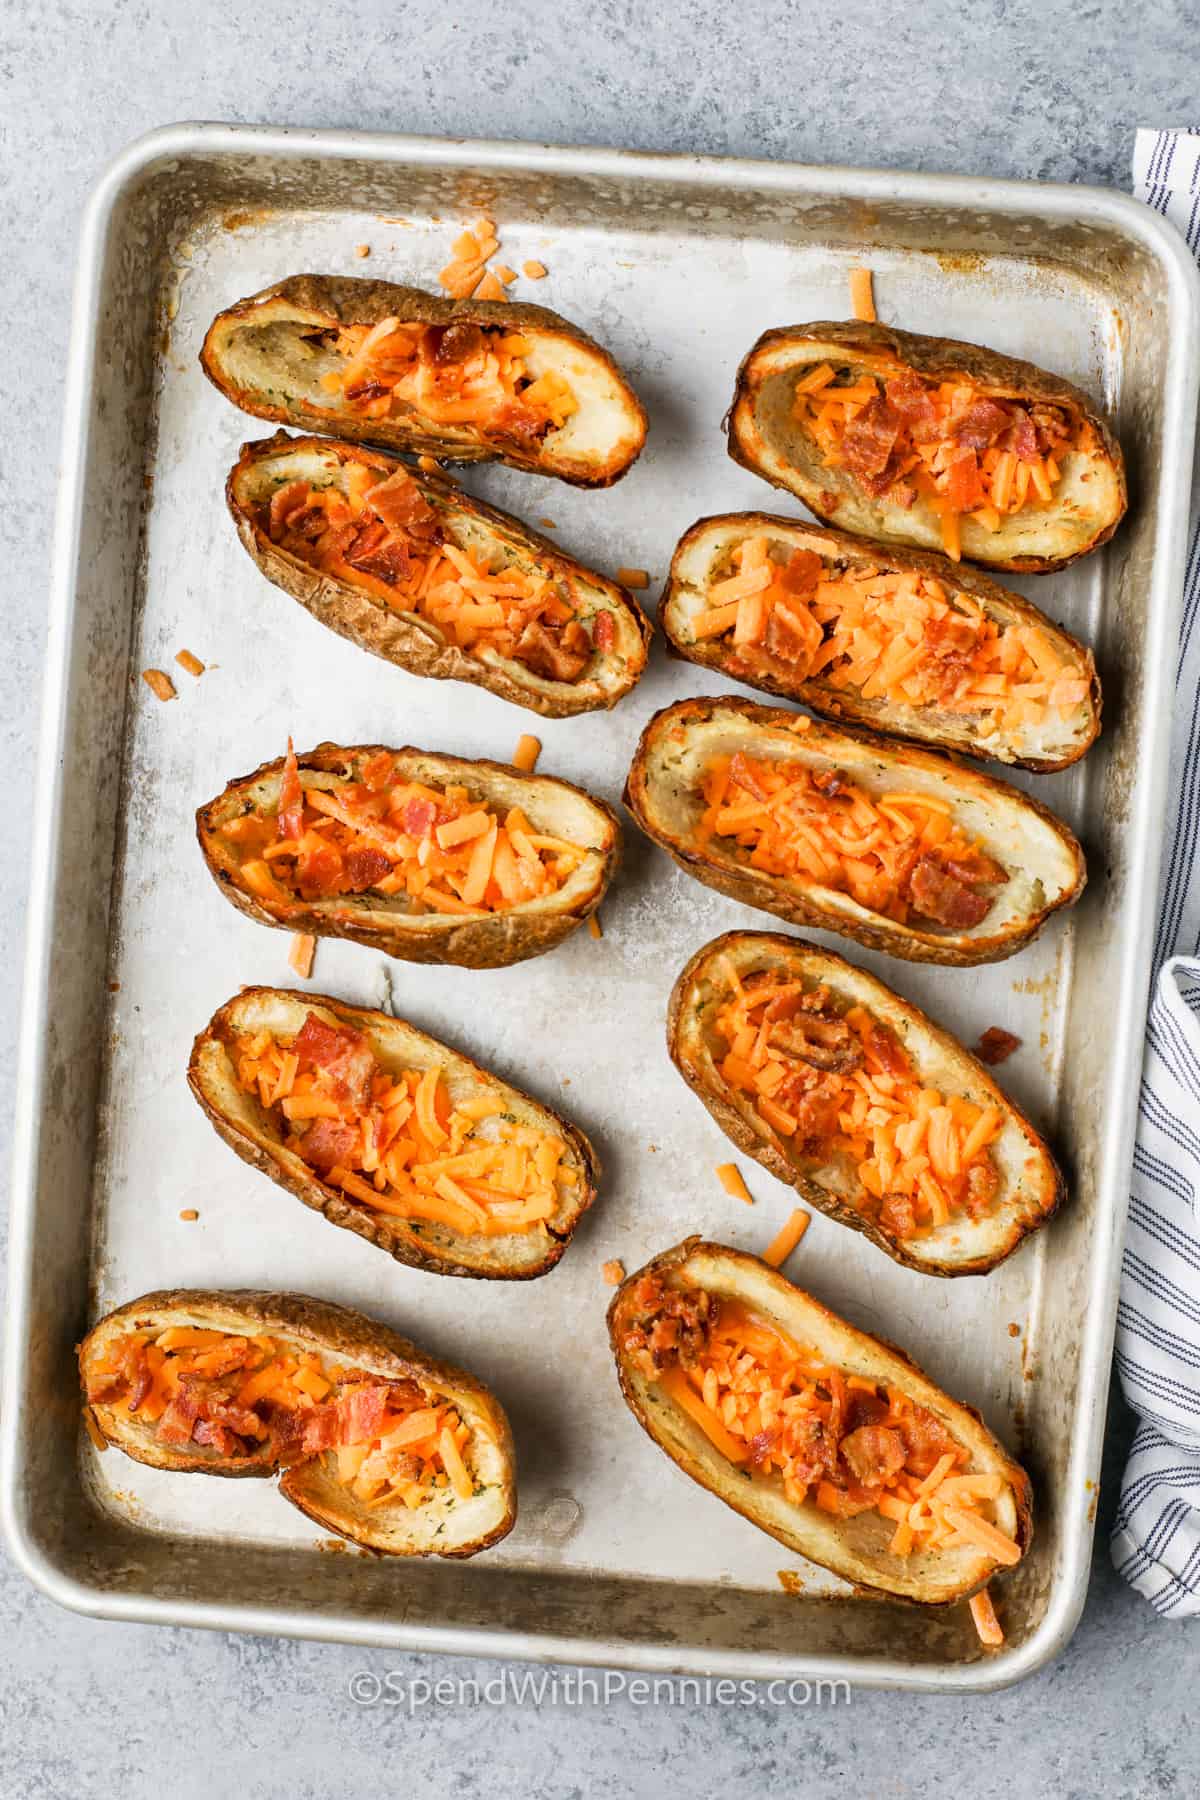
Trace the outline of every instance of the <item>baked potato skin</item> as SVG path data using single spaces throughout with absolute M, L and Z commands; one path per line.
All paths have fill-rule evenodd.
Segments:
M 1065 1197 L 1065 1183 L 1050 1148 L 1020 1108 L 1003 1091 L 983 1064 L 923 1011 L 838 954 L 782 933 L 731 932 L 716 938 L 694 954 L 676 980 L 669 1000 L 666 1032 L 668 1052 L 680 1075 L 730 1141 L 824 1215 L 858 1232 L 895 1261 L 921 1273 L 947 1278 L 986 1274 L 1010 1257 L 1029 1235 L 1051 1219 Z M 1029 1194 L 1022 1204 L 1006 1196 L 1007 1225 L 986 1254 L 924 1257 L 798 1165 L 769 1126 L 756 1129 L 749 1116 L 726 1090 L 704 1049 L 702 1011 L 723 959 L 731 958 L 741 974 L 779 966 L 830 984 L 833 991 L 876 1011 L 882 1001 L 892 1013 L 900 1012 L 908 1029 L 903 1047 L 926 1063 L 931 1054 L 958 1073 L 963 1084 L 996 1105 L 1021 1134 L 1029 1157 Z
M 84 1408 L 105 1440 L 139 1462 L 171 1472 L 272 1479 L 279 1471 L 261 1459 L 225 1458 L 207 1446 L 191 1445 L 187 1454 L 160 1443 L 148 1429 L 138 1427 L 114 1407 L 86 1401 L 86 1365 L 111 1338 L 146 1325 L 162 1328 L 179 1319 L 237 1333 L 274 1335 L 398 1382 L 408 1378 L 463 1402 L 475 1427 L 483 1426 L 494 1442 L 500 1467 L 501 1515 L 494 1526 L 472 1540 L 432 1553 L 453 1558 L 470 1557 L 507 1536 L 516 1519 L 515 1453 L 508 1419 L 498 1400 L 473 1375 L 426 1354 L 391 1328 L 356 1311 L 308 1295 L 254 1290 L 169 1289 L 151 1292 L 110 1312 L 91 1329 L 77 1349 Z M 369 1528 L 350 1512 L 311 1508 L 300 1485 L 287 1479 L 298 1471 L 286 1470 L 279 1491 L 316 1522 L 367 1548 L 382 1549 Z M 430 1554 L 419 1548 L 402 1550 L 392 1547 L 389 1554 Z
M 767 513 L 757 511 L 700 518 L 679 540 L 660 602 L 657 619 L 671 655 L 725 675 L 757 690 L 805 705 L 824 718 L 856 724 L 932 748 L 998 761 L 1034 772 L 1054 772 L 1079 761 L 1095 741 L 1101 727 L 1102 694 L 1092 654 L 1080 641 L 1048 619 L 1035 604 L 966 564 L 956 564 L 939 552 L 867 542 L 851 533 Z M 960 591 L 978 602 L 989 614 L 1038 627 L 1047 633 L 1090 681 L 1089 725 L 1064 754 L 1050 756 L 1020 751 L 1019 746 L 990 744 L 986 751 L 977 750 L 974 722 L 959 715 L 924 708 L 927 718 L 918 731 L 914 720 L 896 721 L 888 700 L 864 701 L 856 690 L 837 689 L 820 679 L 792 680 L 766 669 L 749 674 L 728 669 L 728 645 L 724 640 L 692 640 L 681 607 L 688 585 L 682 571 L 691 551 L 710 534 L 728 532 L 731 541 L 760 534 L 770 535 L 852 568 L 881 568 L 912 573 L 938 581 L 952 595 Z
M 1012 572 L 1041 573 L 1060 569 L 1105 544 L 1115 532 L 1127 508 L 1127 484 L 1122 450 L 1110 427 L 1080 388 L 1036 365 L 972 343 L 902 330 L 874 322 L 846 320 L 814 322 L 771 329 L 762 334 L 740 364 L 727 421 L 727 449 L 733 460 L 778 487 L 797 495 L 822 523 L 844 526 L 865 535 L 904 545 L 920 542 L 904 529 L 904 509 L 879 505 L 862 509 L 864 517 L 853 517 L 835 470 L 814 471 L 809 475 L 793 466 L 772 471 L 765 467 L 754 407 L 766 373 L 766 363 L 777 352 L 809 339 L 844 348 L 849 362 L 857 356 L 886 359 L 935 381 L 963 373 L 975 383 L 1011 397 L 1058 406 L 1089 423 L 1099 439 L 1102 459 L 1111 476 L 1112 498 L 1084 542 L 1038 554 L 1007 555 L 964 549 L 964 558 Z M 865 523 L 866 513 L 873 513 L 873 525 Z
M 605 488 L 621 478 L 640 454 L 647 433 L 647 416 L 640 400 L 612 355 L 581 329 L 550 309 L 533 303 L 450 299 L 415 287 L 378 280 L 307 273 L 289 277 L 235 303 L 218 315 L 209 328 L 199 356 L 205 375 L 241 411 L 273 422 L 461 463 L 501 460 L 511 466 L 557 477 L 573 485 Z M 293 317 L 308 329 L 377 324 L 390 317 L 406 323 L 443 327 L 460 324 L 531 333 L 564 341 L 593 359 L 616 386 L 627 425 L 627 440 L 604 462 L 593 465 L 577 459 L 539 456 L 513 438 L 502 448 L 481 440 L 469 427 L 426 433 L 398 419 L 368 420 L 353 413 L 309 404 L 297 396 L 282 404 L 268 392 L 241 383 L 228 367 L 229 341 L 241 328 L 259 323 L 269 309 L 271 316 Z
M 219 1010 L 194 1042 L 188 1070 L 190 1090 L 217 1133 L 241 1160 L 341 1229 L 347 1229 L 405 1265 L 441 1275 L 494 1280 L 531 1280 L 547 1273 L 560 1261 L 582 1216 L 594 1201 L 601 1168 L 592 1144 L 574 1124 L 504 1082 L 467 1057 L 390 1015 L 350 1005 L 325 995 L 250 986 Z M 297 1157 L 287 1157 L 274 1130 L 261 1124 L 253 1136 L 232 1114 L 225 1052 L 243 1013 L 257 1002 L 290 1004 L 323 1015 L 337 1025 L 363 1032 L 373 1042 L 413 1043 L 436 1055 L 451 1072 L 497 1093 L 564 1139 L 580 1171 L 574 1206 L 566 1222 L 547 1228 L 543 1254 L 534 1262 L 514 1262 L 505 1258 L 503 1238 L 486 1239 L 478 1251 L 459 1239 L 457 1246 L 440 1247 L 430 1225 L 423 1236 L 402 1220 L 380 1213 L 369 1215 Z
M 464 920 L 446 916 L 444 929 L 406 930 L 403 914 L 354 906 L 354 896 L 343 897 L 343 915 L 300 899 L 284 904 L 263 900 L 238 884 L 235 862 L 219 842 L 219 824 L 254 806 L 252 789 L 282 772 L 284 758 L 266 762 L 250 774 L 230 781 L 221 795 L 197 809 L 197 839 L 208 870 L 227 901 L 253 921 L 286 931 L 350 940 L 408 962 L 482 969 L 508 966 L 554 949 L 598 908 L 620 863 L 620 824 L 612 807 L 559 778 L 527 774 L 491 760 L 444 757 L 415 749 L 373 745 L 346 747 L 325 743 L 298 757 L 299 769 L 353 777 L 353 766 L 379 754 L 420 760 L 423 770 L 439 766 L 446 782 L 461 781 L 511 805 L 539 794 L 574 796 L 594 810 L 597 848 L 603 864 L 589 890 L 563 910 L 536 913 L 515 909 Z
M 873 949 L 906 960 L 963 968 L 1008 959 L 1032 940 L 1055 910 L 1074 903 L 1087 883 L 1083 851 L 1069 828 L 1036 799 L 961 763 L 957 758 L 916 748 L 849 725 L 817 727 L 797 737 L 797 747 L 822 745 L 833 760 L 841 746 L 855 746 L 897 769 L 935 766 L 966 794 L 1012 798 L 1056 834 L 1074 869 L 1071 885 L 1058 899 L 1025 916 L 1021 923 L 985 938 L 902 931 L 878 914 L 865 919 L 836 912 L 811 899 L 795 887 L 744 865 L 725 867 L 667 826 L 657 814 L 648 765 L 662 735 L 671 730 L 691 731 L 723 713 L 741 716 L 749 733 L 781 728 L 797 731 L 806 722 L 803 717 L 728 696 L 680 701 L 655 714 L 643 731 L 625 786 L 624 801 L 640 827 L 690 876 L 727 897 L 762 910 L 802 928 L 834 931 Z
M 280 431 L 273 439 L 244 444 L 226 483 L 227 504 L 243 547 L 266 579 L 298 601 L 319 623 L 365 650 L 413 674 L 435 680 L 453 680 L 479 686 L 516 705 L 553 719 L 611 707 L 638 682 L 645 668 L 652 627 L 628 591 L 564 554 L 553 542 L 514 517 L 469 496 L 449 480 L 414 469 L 397 458 L 317 438 L 294 438 Z M 554 682 L 467 654 L 409 614 L 396 613 L 374 595 L 313 567 L 274 544 L 256 520 L 243 492 L 259 463 L 305 451 L 372 463 L 382 476 L 403 468 L 435 510 L 467 520 L 503 543 L 510 551 L 546 569 L 552 577 L 580 582 L 604 600 L 620 619 L 624 664 L 602 685 L 596 681 Z
M 786 1547 L 847 1580 L 865 1597 L 906 1600 L 925 1605 L 948 1605 L 965 1599 L 986 1585 L 998 1570 L 990 1561 L 959 1579 L 915 1578 L 887 1566 L 906 1560 L 866 1556 L 852 1546 L 854 1520 L 828 1522 L 819 1535 L 827 1542 L 814 1542 L 809 1518 L 815 1507 L 786 1508 L 796 1518 L 787 1524 L 764 1517 L 750 1482 L 715 1453 L 695 1457 L 682 1445 L 665 1442 L 663 1420 L 652 1411 L 651 1387 L 635 1370 L 620 1338 L 636 1286 L 648 1274 L 670 1280 L 702 1261 L 721 1268 L 723 1289 L 744 1298 L 748 1291 L 769 1292 L 775 1310 L 793 1321 L 792 1331 L 803 1340 L 814 1326 L 845 1355 L 845 1367 L 897 1386 L 936 1413 L 977 1460 L 1002 1473 L 1010 1489 L 1016 1529 L 1014 1537 L 1024 1555 L 1033 1537 L 1032 1488 L 1027 1473 L 1013 1460 L 975 1412 L 936 1387 L 906 1352 L 849 1324 L 755 1256 L 693 1236 L 656 1256 L 626 1278 L 608 1306 L 607 1323 L 619 1383 L 626 1405 L 648 1436 L 688 1477 Z M 661 1406 L 675 1411 L 669 1399 Z

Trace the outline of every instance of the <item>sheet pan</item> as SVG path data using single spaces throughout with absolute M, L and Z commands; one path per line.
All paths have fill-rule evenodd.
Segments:
M 131 147 L 101 179 L 84 222 L 69 369 L 23 1018 L 3 1423 L 3 1517 L 10 1549 L 31 1578 L 62 1603 L 97 1614 L 415 1647 L 720 1674 L 799 1675 L 945 1689 L 990 1688 L 1032 1672 L 1067 1641 L 1086 1592 L 1147 973 L 1197 382 L 1197 277 L 1180 239 L 1129 199 L 1090 189 L 528 146 L 197 125 L 173 127 Z M 352 944 L 320 944 L 312 988 L 395 1008 L 570 1113 L 594 1137 L 607 1168 L 600 1200 L 557 1272 L 533 1285 L 464 1284 L 407 1271 L 311 1214 L 232 1159 L 192 1104 L 182 1076 L 192 1035 L 240 982 L 289 980 L 286 938 L 234 915 L 206 877 L 193 841 L 193 808 L 285 743 L 385 741 L 505 757 L 526 728 L 544 738 L 543 765 L 616 801 L 640 726 L 667 700 L 727 686 L 655 650 L 648 678 L 612 715 L 544 723 L 482 692 L 410 678 L 336 640 L 260 577 L 235 541 L 220 490 L 240 441 L 270 433 L 216 395 L 195 362 L 204 327 L 219 306 L 302 267 L 432 282 L 461 220 L 484 207 L 498 220 L 505 261 L 544 260 L 551 279 L 526 292 L 585 324 L 631 372 L 652 416 L 649 450 L 624 483 L 593 496 L 504 470 L 471 470 L 471 491 L 554 526 L 562 543 L 599 567 L 646 566 L 657 591 L 676 537 L 700 513 L 758 504 L 799 511 L 725 458 L 720 427 L 738 357 L 765 325 L 845 314 L 847 268 L 869 261 L 886 319 L 1033 357 L 1082 384 L 1113 413 L 1131 466 L 1132 516 L 1109 550 L 1060 575 L 1014 582 L 1096 647 L 1106 692 L 1105 735 L 1081 768 L 1026 781 L 1081 833 L 1092 878 L 1083 904 L 1014 961 L 971 973 L 909 966 L 850 950 L 968 1041 L 998 1022 L 1024 1039 L 1001 1076 L 1062 1153 L 1072 1197 L 1056 1223 L 989 1279 L 938 1282 L 898 1268 L 855 1236 L 817 1217 L 791 1272 L 855 1321 L 902 1343 L 1024 1456 L 1037 1484 L 1037 1543 L 1004 1592 L 1008 1646 L 985 1659 L 963 1609 L 930 1613 L 855 1599 L 695 1490 L 647 1442 L 621 1406 L 605 1347 L 603 1261 L 630 1266 L 692 1230 L 761 1249 L 789 1209 L 789 1192 L 752 1167 L 753 1210 L 727 1199 L 712 1173 L 728 1146 L 670 1068 L 662 1038 L 672 975 L 708 936 L 770 921 L 692 884 L 628 825 L 626 867 L 604 910 L 604 942 L 580 933 L 550 958 L 490 973 L 408 968 Z M 195 1482 L 95 1453 L 78 1428 L 72 1348 L 91 1316 L 149 1287 L 176 1284 L 306 1288 L 374 1313 L 488 1379 L 513 1415 L 520 1465 L 521 1521 L 502 1547 L 470 1564 L 408 1566 L 335 1553 L 264 1484 Z M 137 677 L 186 645 L 211 667 L 161 706 Z

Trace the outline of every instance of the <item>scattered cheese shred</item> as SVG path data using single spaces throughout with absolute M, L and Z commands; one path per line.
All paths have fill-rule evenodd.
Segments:
M 753 1198 L 746 1186 L 740 1171 L 733 1162 L 716 1166 L 716 1173 L 727 1194 L 748 1204 L 753 1204 Z
M 108 1442 L 100 1428 L 90 1407 L 86 1406 L 82 1409 L 83 1424 L 95 1449 L 102 1453 L 108 1449 Z
M 617 1259 L 611 1259 L 602 1265 L 602 1275 L 605 1282 L 610 1286 L 617 1287 L 624 1281 L 626 1272 L 623 1263 Z
M 642 590 L 648 588 L 650 581 L 650 576 L 646 570 L 634 567 L 622 567 L 617 570 L 616 580 L 623 586 L 630 589 Z
M 185 1208 L 180 1211 L 178 1216 L 181 1221 L 186 1222 L 194 1222 L 198 1220 L 199 1216 L 198 1210 L 194 1208 Z
M 522 266 L 522 272 L 528 280 L 540 280 L 545 278 L 548 272 L 546 266 L 539 261 L 533 260 L 526 260 Z
M 877 318 L 873 292 L 873 275 L 870 269 L 863 267 L 855 267 L 850 270 L 849 275 L 851 301 L 854 318 L 866 322 L 876 322 Z
M 588 923 L 589 934 L 595 939 L 600 940 L 604 936 L 599 914 L 594 912 L 589 916 Z
M 177 697 L 177 691 L 170 677 L 162 670 L 151 668 L 142 671 L 142 678 L 159 701 L 169 701 Z
M 205 672 L 206 665 L 189 650 L 185 648 L 176 653 L 175 660 L 186 672 L 197 678 Z
M 365 243 L 356 244 L 354 253 L 357 258 L 362 259 L 366 259 L 370 254 L 370 245 Z
M 494 273 L 487 271 L 474 291 L 473 298 L 483 301 L 505 301 L 508 297 L 504 288 Z
M 309 979 L 312 970 L 316 947 L 315 935 L 300 933 L 295 933 L 292 937 L 288 958 L 290 966 L 301 979 Z
M 810 1215 L 798 1207 L 791 1214 L 779 1232 L 762 1254 L 762 1260 L 774 1268 L 780 1268 L 801 1241 L 810 1223 Z
M 542 747 L 541 742 L 537 737 L 530 734 L 522 734 L 518 741 L 512 757 L 512 765 L 522 772 L 531 773 L 536 766 Z
M 1003 1645 L 1005 1641 L 1004 1633 L 994 1609 L 989 1590 L 985 1587 L 971 1598 L 969 1603 L 970 1613 L 981 1643 L 989 1647 L 998 1647 Z

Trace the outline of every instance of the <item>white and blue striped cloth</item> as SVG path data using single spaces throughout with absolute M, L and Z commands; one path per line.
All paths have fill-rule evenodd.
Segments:
M 1165 1616 L 1200 1614 L 1200 476 L 1193 497 L 1171 760 L 1171 795 L 1154 960 L 1155 976 L 1149 1015 L 1117 1325 L 1116 1364 L 1128 1400 L 1140 1419 L 1124 1478 L 1111 1547 L 1115 1568 Z M 1200 258 L 1200 129 L 1137 131 L 1133 173 L 1135 195 L 1175 224 Z

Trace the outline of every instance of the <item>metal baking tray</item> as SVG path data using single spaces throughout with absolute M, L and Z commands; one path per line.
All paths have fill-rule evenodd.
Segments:
M 1093 189 L 592 151 L 204 125 L 172 127 L 134 145 L 104 174 L 85 215 L 69 363 L 21 1048 L 3 1439 L 3 1514 L 10 1550 L 30 1577 L 60 1603 L 99 1615 L 485 1654 L 739 1675 L 802 1675 L 955 1690 L 991 1688 L 1030 1673 L 1064 1645 L 1081 1609 L 1088 1573 L 1159 849 L 1200 337 L 1196 273 L 1182 243 L 1147 208 Z M 1113 546 L 1062 575 L 1017 583 L 1096 648 L 1106 687 L 1106 732 L 1081 768 L 1029 782 L 1081 832 L 1092 876 L 1084 902 L 1014 961 L 965 975 L 855 953 L 965 1039 L 1001 1022 L 1025 1041 L 1002 1076 L 1062 1152 L 1072 1195 L 1060 1218 L 990 1278 L 942 1282 L 898 1268 L 855 1235 L 818 1216 L 791 1271 L 850 1318 L 901 1343 L 1024 1455 L 1036 1481 L 1037 1542 L 1004 1591 L 1008 1646 L 985 1659 L 963 1608 L 930 1612 L 855 1599 L 687 1483 L 639 1432 L 620 1402 L 606 1347 L 601 1263 L 619 1256 L 629 1268 L 692 1230 L 761 1249 L 792 1196 L 752 1166 L 753 1211 L 725 1197 L 712 1172 L 728 1147 L 666 1060 L 662 1020 L 673 973 L 718 930 L 770 922 L 691 883 L 628 827 L 628 854 L 597 943 L 584 931 L 549 958 L 491 973 L 410 968 L 351 944 L 320 944 L 313 987 L 396 1008 L 573 1115 L 596 1140 L 607 1169 L 600 1199 L 557 1272 L 533 1285 L 467 1284 L 406 1270 L 307 1211 L 231 1157 L 188 1096 L 183 1073 L 193 1033 L 241 982 L 288 981 L 287 939 L 235 915 L 206 877 L 193 840 L 192 809 L 287 739 L 402 742 L 505 758 L 532 718 L 484 692 L 407 677 L 325 632 L 254 570 L 225 517 L 221 484 L 240 441 L 269 431 L 235 412 L 202 378 L 195 355 L 217 308 L 297 269 L 349 270 L 432 284 L 460 220 L 484 208 L 498 220 L 507 262 L 540 257 L 552 273 L 533 293 L 589 328 L 632 373 L 653 420 L 645 458 L 614 490 L 590 495 L 509 471 L 471 471 L 471 490 L 556 526 L 560 540 L 603 569 L 640 564 L 661 579 L 677 534 L 700 514 L 747 504 L 797 510 L 726 458 L 720 428 L 738 357 L 764 326 L 846 313 L 848 267 L 868 260 L 886 319 L 1032 357 L 1079 382 L 1113 413 L 1131 466 L 1133 508 Z M 511 1411 L 518 1444 L 521 1518 L 507 1542 L 472 1563 L 414 1565 L 318 1552 L 319 1535 L 265 1484 L 196 1482 L 95 1453 L 79 1429 L 72 1347 L 91 1316 L 150 1287 L 178 1284 L 302 1288 L 364 1308 L 487 1378 Z M 658 706 L 720 684 L 661 652 L 643 683 L 613 714 L 540 724 L 544 766 L 616 800 L 638 731 Z M 137 677 L 186 645 L 211 667 L 162 706 Z

